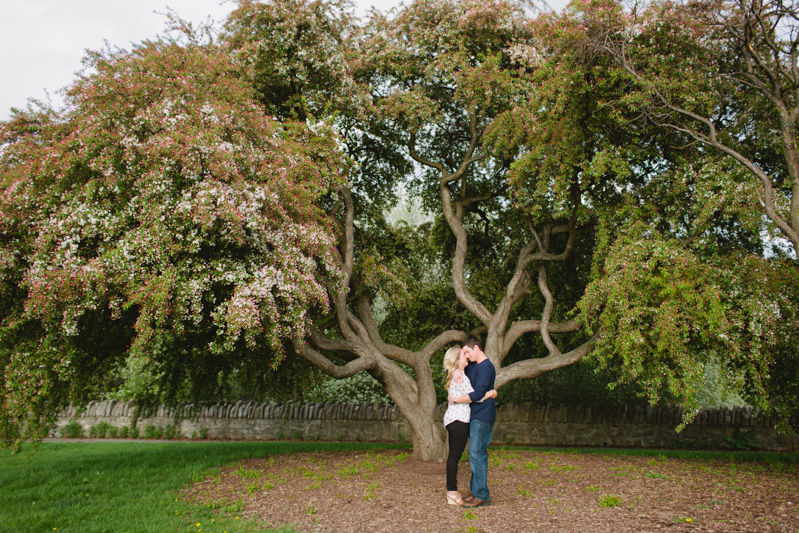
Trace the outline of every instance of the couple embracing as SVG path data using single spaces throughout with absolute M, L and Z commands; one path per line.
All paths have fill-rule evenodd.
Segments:
M 465 507 L 477 507 L 491 504 L 490 492 L 487 486 L 488 447 L 492 437 L 496 414 L 494 382 L 496 375 L 495 368 L 480 347 L 480 340 L 470 335 L 457 347 L 452 347 L 445 353 L 444 364 L 447 371 L 446 384 L 449 393 L 448 400 L 449 405 L 444 417 L 444 423 L 449 435 L 449 449 L 446 478 L 447 490 L 446 495 L 448 503 Z M 457 488 L 458 463 L 469 439 L 469 460 L 472 474 L 470 483 L 471 497 L 463 498 Z

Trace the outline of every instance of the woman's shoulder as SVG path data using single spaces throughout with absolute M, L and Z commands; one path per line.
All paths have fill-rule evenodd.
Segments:
M 462 370 L 455 370 L 453 373 L 452 381 L 456 382 L 457 383 L 462 383 L 466 380 L 468 380 L 468 379 L 465 374 Z

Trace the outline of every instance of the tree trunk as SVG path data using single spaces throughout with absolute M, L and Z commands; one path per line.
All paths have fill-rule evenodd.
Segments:
M 431 414 L 419 413 L 414 413 L 409 415 L 405 415 L 407 420 L 411 426 L 412 432 L 413 456 L 418 459 L 426 461 L 442 461 L 446 459 L 447 451 L 445 443 L 445 435 L 443 427 Z
M 445 433 L 442 426 L 442 422 L 436 420 L 435 414 L 437 406 L 435 390 L 428 369 L 419 368 L 417 381 L 413 383 L 418 388 L 410 394 L 407 386 L 403 387 L 397 379 L 391 380 L 389 375 L 381 376 L 386 391 L 411 427 L 414 458 L 426 461 L 439 461 L 444 460 L 446 456 Z M 393 365 L 390 370 L 395 371 L 397 367 Z

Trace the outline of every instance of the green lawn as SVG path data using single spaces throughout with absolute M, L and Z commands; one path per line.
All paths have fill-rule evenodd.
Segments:
M 201 442 L 162 442 L 132 441 L 128 442 L 45 442 L 35 454 L 30 446 L 14 456 L 8 449 L 0 449 L 0 532 L 23 532 L 28 533 L 49 531 L 85 533 L 118 532 L 214 532 L 269 531 L 264 525 L 244 522 L 232 514 L 187 505 L 177 500 L 177 493 L 205 470 L 241 459 L 293 452 L 388 448 L 393 446 L 361 443 Z

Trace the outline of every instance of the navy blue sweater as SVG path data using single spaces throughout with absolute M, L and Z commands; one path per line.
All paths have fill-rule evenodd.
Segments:
M 496 406 L 494 398 L 490 398 L 480 403 L 475 403 L 480 401 L 489 390 L 493 389 L 496 375 L 495 366 L 486 358 L 482 363 L 470 363 L 465 369 L 465 373 L 471 382 L 474 392 L 468 394 L 472 401 L 471 408 L 471 419 L 480 421 L 489 424 L 494 424 L 496 417 Z

